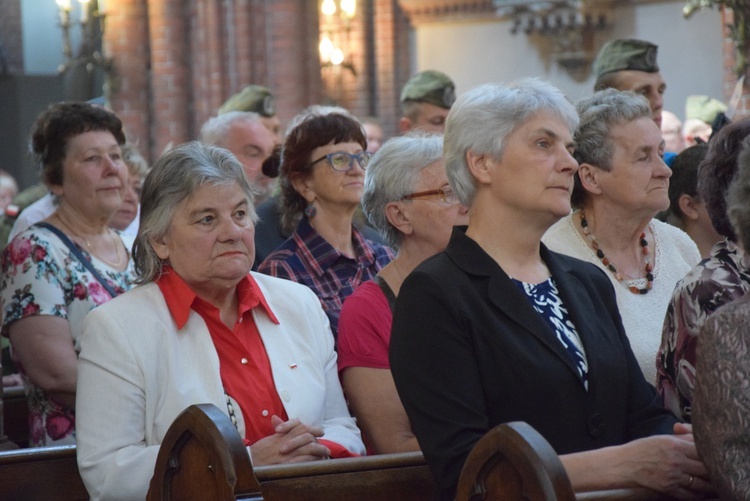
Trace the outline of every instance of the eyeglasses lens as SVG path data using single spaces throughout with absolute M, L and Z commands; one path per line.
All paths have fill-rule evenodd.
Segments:
M 330 154 L 328 157 L 330 163 L 334 170 L 339 171 L 347 171 L 353 167 L 354 159 L 358 162 L 362 169 L 366 168 L 371 158 L 371 154 L 367 152 L 362 152 L 358 154 L 351 155 L 344 152 Z
M 452 205 L 459 203 L 458 197 L 457 196 L 454 191 L 450 188 L 445 188 L 441 191 L 443 191 L 443 199 L 447 204 Z
M 351 164 L 351 158 L 348 154 L 344 153 L 337 153 L 329 156 L 329 160 L 334 170 L 340 171 L 344 171 L 348 170 Z

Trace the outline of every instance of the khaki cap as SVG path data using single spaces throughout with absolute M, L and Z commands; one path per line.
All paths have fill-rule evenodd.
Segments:
M 712 124 L 719 113 L 723 113 L 727 111 L 727 106 L 722 102 L 704 95 L 690 95 L 686 101 L 686 119 L 698 119 L 708 124 Z
M 657 55 L 658 47 L 652 43 L 640 40 L 632 39 L 618 39 L 607 42 L 599 52 L 593 66 L 594 72 L 597 79 L 604 74 L 617 71 L 628 70 L 633 70 L 654 73 L 659 71 L 657 60 Z
M 434 70 L 428 70 L 416 74 L 409 79 L 403 88 L 400 99 L 402 103 L 409 101 L 426 102 L 448 110 L 455 101 L 455 86 L 452 80 L 444 73 Z
M 221 114 L 233 111 L 254 112 L 266 117 L 270 117 L 275 116 L 275 107 L 274 98 L 270 90 L 266 87 L 258 85 L 249 85 L 242 90 L 229 98 L 218 110 L 218 114 Z

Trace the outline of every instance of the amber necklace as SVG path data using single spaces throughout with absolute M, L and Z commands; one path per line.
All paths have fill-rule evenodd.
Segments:
M 623 273 L 619 272 L 613 262 L 608 259 L 603 251 L 600 247 L 596 238 L 589 228 L 587 219 L 586 219 L 584 210 L 580 210 L 579 214 L 582 230 L 588 239 L 596 255 L 602 263 L 615 277 L 618 281 L 622 283 L 624 279 Z M 647 242 L 645 232 L 642 232 L 639 238 L 645 262 L 645 277 L 647 282 L 645 288 L 639 288 L 633 285 L 628 286 L 629 291 L 634 294 L 646 294 L 652 289 L 653 283 L 653 275 L 652 273 L 653 267 L 650 261 L 650 253 Z
M 123 262 L 120 252 L 120 246 L 118 240 L 114 231 L 108 228 L 108 232 L 112 240 L 115 250 L 117 261 L 113 263 L 100 255 L 95 254 L 91 245 L 86 238 L 74 231 L 70 224 L 64 220 L 58 210 L 55 214 L 55 217 L 64 225 L 71 234 L 84 243 L 89 253 L 96 256 L 99 259 L 111 267 L 117 269 L 119 269 Z

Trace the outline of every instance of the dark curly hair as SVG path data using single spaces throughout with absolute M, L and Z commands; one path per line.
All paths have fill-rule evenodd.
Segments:
M 684 194 L 694 197 L 697 195 L 697 174 L 699 165 L 704 159 L 708 150 L 708 144 L 698 144 L 685 149 L 676 156 L 671 165 L 672 175 L 669 181 L 669 186 L 670 212 L 681 220 L 685 220 L 685 215 L 679 205 L 679 199 Z
M 347 142 L 356 142 L 366 149 L 367 142 L 361 124 L 354 118 L 338 113 L 314 114 L 307 117 L 288 133 L 280 153 L 280 166 L 279 170 L 281 191 L 282 223 L 283 230 L 289 233 L 293 232 L 307 204 L 306 200 L 297 192 L 292 183 L 296 179 L 305 179 L 310 176 L 313 168 L 311 155 L 314 149 L 331 143 L 336 144 Z M 268 165 L 272 164 L 275 160 L 269 160 Z
M 737 238 L 728 217 L 727 210 L 727 192 L 730 184 L 736 175 L 738 157 L 742 149 L 743 140 L 750 135 L 750 117 L 735 123 L 731 123 L 720 130 L 709 142 L 709 148 L 706 156 L 698 168 L 698 195 L 704 202 L 714 228 L 719 234 L 736 242 Z
M 37 119 L 31 135 L 30 148 L 40 168 L 43 182 L 49 186 L 62 184 L 63 176 L 63 170 L 62 165 L 65 158 L 68 141 L 75 136 L 92 131 L 108 131 L 113 135 L 118 144 L 123 145 L 126 141 L 121 120 L 113 113 L 103 108 L 84 102 L 61 102 L 50 105 Z

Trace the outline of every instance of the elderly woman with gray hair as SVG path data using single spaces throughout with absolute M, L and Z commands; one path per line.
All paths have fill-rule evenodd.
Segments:
M 227 150 L 191 142 L 167 153 L 155 164 L 144 185 L 140 228 L 133 250 L 139 286 L 104 311 L 86 318 L 78 374 L 78 461 L 81 474 L 92 499 L 132 499 L 145 497 L 161 441 L 173 420 L 190 404 L 213 403 L 229 416 L 244 439 L 254 464 L 259 465 L 342 457 L 365 452 L 358 428 L 348 413 L 337 375 L 334 343 L 327 319 L 316 296 L 308 288 L 291 282 L 249 272 L 254 258 L 253 236 L 256 218 L 251 188 L 239 162 Z
M 685 232 L 653 218 L 657 213 L 669 207 L 668 187 L 671 171 L 663 160 L 665 145 L 660 129 L 653 122 L 648 102 L 643 96 L 608 88 L 578 102 L 577 108 L 581 121 L 574 135 L 575 149 L 574 157 L 580 164 L 575 180 L 571 203 L 576 211 L 563 218 L 544 235 L 543 241 L 550 249 L 594 264 L 606 273 L 615 290 L 618 307 L 626 333 L 639 364 L 648 382 L 654 384 L 656 377 L 655 357 L 659 348 L 664 317 L 675 284 L 701 259 L 698 248 Z
M 443 250 L 447 244 L 453 226 L 468 224 L 467 210 L 459 201 L 448 182 L 442 158 L 442 136 L 414 133 L 407 136 L 394 138 L 384 144 L 368 165 L 362 204 L 366 216 L 387 240 L 390 247 L 397 251 L 396 257 L 371 280 L 364 283 L 344 302 L 340 316 L 338 344 L 340 378 L 349 403 L 371 451 L 380 454 L 420 450 L 395 388 L 388 359 L 393 309 L 403 280 L 423 260 Z
M 453 499 L 462 466 L 475 443 L 494 426 L 509 421 L 527 421 L 551 444 L 560 457 L 576 492 L 642 486 L 689 500 L 708 489 L 705 468 L 698 458 L 689 426 L 677 424 L 674 416 L 662 407 L 654 389 L 645 381 L 628 342 L 615 303 L 615 293 L 604 272 L 589 263 L 548 250 L 539 240 L 550 226 L 571 212 L 570 199 L 577 163 L 573 157 L 573 133 L 579 120 L 574 107 L 557 88 L 538 80 L 528 79 L 509 85 L 487 84 L 466 92 L 454 103 L 446 123 L 444 155 L 449 184 L 469 210 L 469 227 L 455 227 L 445 250 L 421 263 L 401 285 L 392 328 L 390 360 L 394 381 L 417 439 L 440 490 L 440 499 Z

